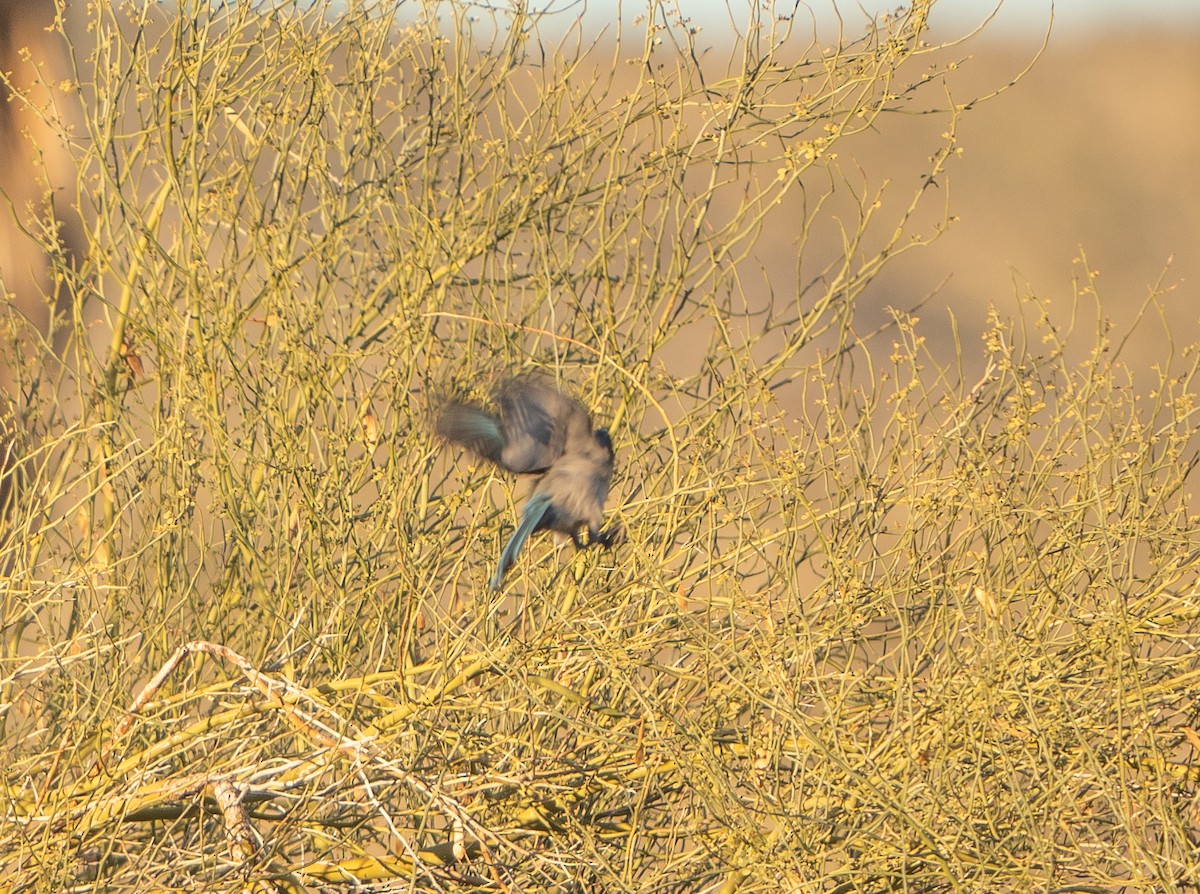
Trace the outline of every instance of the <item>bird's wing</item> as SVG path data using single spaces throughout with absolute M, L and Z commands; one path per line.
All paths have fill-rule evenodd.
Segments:
M 456 403 L 451 405 L 439 416 L 436 428 L 437 434 L 449 440 L 467 447 L 492 462 L 500 464 L 504 445 L 500 422 L 493 416 L 478 408 L 467 404 Z
M 547 494 L 534 494 L 525 505 L 521 521 L 502 551 L 497 569 L 491 580 L 491 589 L 499 589 L 507 571 L 531 534 L 537 529 L 551 505 L 551 497 Z
M 551 385 L 531 379 L 513 379 L 501 386 L 496 395 L 503 443 L 500 464 L 516 473 L 540 472 L 548 468 L 562 455 L 567 444 L 568 430 L 590 426 L 589 415 L 582 404 L 564 395 Z

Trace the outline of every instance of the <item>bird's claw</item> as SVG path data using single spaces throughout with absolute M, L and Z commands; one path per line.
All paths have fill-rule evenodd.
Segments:
M 594 545 L 598 545 L 608 549 L 623 543 L 625 539 L 625 530 L 620 524 L 615 524 L 594 534 L 585 528 L 579 530 L 572 533 L 571 537 L 576 548 L 582 550 Z
M 624 543 L 626 536 L 624 527 L 617 523 L 615 523 L 608 528 L 600 532 L 595 539 L 597 543 L 608 549 Z

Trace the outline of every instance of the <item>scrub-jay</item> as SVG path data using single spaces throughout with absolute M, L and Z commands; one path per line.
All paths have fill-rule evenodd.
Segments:
M 493 395 L 498 412 L 494 414 L 466 403 L 453 403 L 442 412 L 435 427 L 438 435 L 466 447 L 511 473 L 540 475 L 515 531 L 504 548 L 490 586 L 498 590 L 506 572 L 531 534 L 539 530 L 550 530 L 569 535 L 578 549 L 597 543 L 610 548 L 620 537 L 619 527 L 601 531 L 603 511 L 613 472 L 614 450 L 607 430 L 593 429 L 588 411 L 581 403 L 562 394 L 552 384 L 533 378 L 516 378 L 502 383 Z M 586 541 L 579 535 L 585 526 L 589 535 Z

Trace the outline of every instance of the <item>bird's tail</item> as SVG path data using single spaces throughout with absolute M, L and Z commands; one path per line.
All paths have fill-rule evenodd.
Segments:
M 504 576 L 529 537 L 538 527 L 550 507 L 551 499 L 548 494 L 534 494 L 525 505 L 521 521 L 502 551 L 497 569 L 491 580 L 491 589 L 499 589 L 502 584 Z

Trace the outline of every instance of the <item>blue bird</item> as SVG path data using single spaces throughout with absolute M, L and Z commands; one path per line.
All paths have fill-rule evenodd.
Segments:
M 593 429 L 586 407 L 543 380 L 528 377 L 507 380 L 495 391 L 496 414 L 466 403 L 453 403 L 442 412 L 435 427 L 438 435 L 467 448 L 509 472 L 539 476 L 517 527 L 504 548 L 490 586 L 496 590 L 530 535 L 542 529 L 569 535 L 578 549 L 595 544 L 611 547 L 620 537 L 620 528 L 601 529 L 604 507 L 613 474 L 614 449 L 606 429 Z M 580 537 L 586 528 L 587 540 Z

